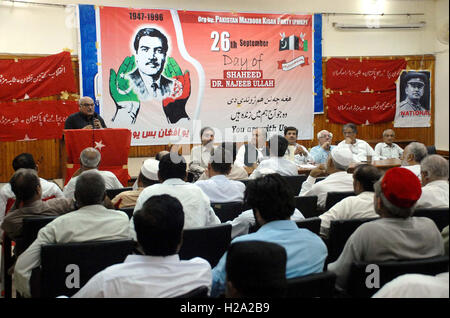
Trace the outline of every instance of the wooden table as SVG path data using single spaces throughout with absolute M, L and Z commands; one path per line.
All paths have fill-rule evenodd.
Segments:
M 399 159 L 393 158 L 395 159 L 376 160 L 371 163 L 371 164 L 384 172 L 385 171 L 391 168 L 401 166 L 401 160 Z M 361 162 L 359 163 L 352 163 L 350 164 L 348 169 L 347 170 L 348 173 L 353 173 L 354 169 L 359 165 L 367 162 Z

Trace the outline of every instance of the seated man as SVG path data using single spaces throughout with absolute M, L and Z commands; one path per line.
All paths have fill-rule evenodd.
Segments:
M 317 135 L 319 145 L 315 146 L 316 147 L 311 148 L 310 153 L 313 159 L 314 163 L 318 164 L 322 164 L 326 163 L 328 157 L 331 150 L 337 146 L 333 145 L 332 146 L 332 142 L 333 134 L 332 133 L 327 131 L 328 130 L 321 130 Z
M 7 183 L 0 190 L 0 226 L 6 214 L 15 202 L 15 195 L 11 188 L 11 184 Z M 42 200 L 47 200 L 53 198 L 60 198 L 64 196 L 63 193 L 57 184 L 53 183 L 41 178 L 39 178 L 42 195 Z M 14 158 L 12 162 L 12 166 L 15 172 L 16 171 L 22 168 L 29 169 L 33 169 L 38 173 L 38 165 L 36 164 L 32 155 L 28 153 L 22 153 Z
M 406 146 L 403 153 L 401 167 L 408 169 L 414 173 L 420 180 L 421 177 L 421 168 L 420 163 L 428 154 L 427 148 L 424 144 L 416 142 L 412 142 Z
M 395 139 L 395 134 L 394 130 L 390 129 L 386 129 L 383 133 L 383 142 L 378 143 L 375 147 L 375 153 L 377 157 L 381 160 L 395 158 L 400 159 L 403 153 L 403 149 L 400 147 L 395 143 L 393 143 L 394 137 Z
M 212 225 L 221 223 L 219 218 L 215 215 L 214 211 L 210 205 L 210 200 L 202 190 L 195 184 L 185 182 L 186 174 L 186 163 L 183 157 L 175 153 L 170 153 L 162 157 L 159 163 L 158 177 L 161 183 L 146 187 L 141 193 L 137 200 L 134 212 L 138 211 L 146 200 L 155 195 L 168 194 L 178 199 L 182 204 L 185 215 L 184 229 Z M 133 230 L 132 219 L 129 224 Z M 134 231 L 130 232 L 133 236 Z
M 210 264 L 204 259 L 197 257 L 187 260 L 180 260 L 178 252 L 182 244 L 184 217 L 182 205 L 177 199 L 168 195 L 160 195 L 149 198 L 144 204 L 140 210 L 135 213 L 133 218 L 138 242 L 145 255 L 129 255 L 123 263 L 113 265 L 93 276 L 72 298 L 162 298 L 175 297 L 186 293 L 200 286 L 206 286 L 210 291 L 212 278 Z
M 343 126 L 343 132 L 345 139 L 338 144 L 338 146 L 348 147 L 352 153 L 354 162 L 364 162 L 367 160 L 367 156 L 372 156 L 373 161 L 379 159 L 370 145 L 366 142 L 360 139 L 356 138 L 357 133 L 357 129 L 356 125 L 352 123 L 348 123 Z
M 250 142 L 241 146 L 238 151 L 234 165 L 245 168 L 249 174 L 259 165 L 259 163 L 266 158 L 267 154 L 267 149 L 265 148 L 267 137 L 267 132 L 265 128 L 254 128 L 252 131 L 252 138 Z
M 374 193 L 373 185 L 381 178 L 381 171 L 372 165 L 363 164 L 356 167 L 353 174 L 353 185 L 356 196 L 350 196 L 341 200 L 326 212 L 319 216 L 321 220 L 321 227 L 320 232 L 321 236 L 327 237 L 331 221 L 359 218 L 375 218 L 379 216 L 375 211 L 373 203 Z
M 163 156 L 170 153 L 169 151 L 165 150 L 158 152 L 155 156 L 155 160 L 160 161 Z
M 228 249 L 226 263 L 225 267 L 226 271 L 226 284 L 225 297 L 230 298 L 272 297 L 281 297 L 285 296 L 287 290 L 286 269 L 287 254 L 285 248 L 275 243 L 260 241 L 244 241 L 232 244 Z
M 210 161 L 212 150 L 213 152 L 214 146 L 213 142 L 214 140 L 214 130 L 210 127 L 203 127 L 200 132 L 201 141 L 201 145 L 195 146 L 191 149 L 191 154 L 190 156 L 191 162 L 189 165 L 189 172 L 194 173 L 194 181 L 198 180 L 198 179 L 203 173 L 207 168 Z
M 323 271 L 324 263 L 327 256 L 327 249 L 324 243 L 320 237 L 308 230 L 299 228 L 290 218 L 294 211 L 294 197 L 288 189 L 285 181 L 278 174 L 270 174 L 250 181 L 247 186 L 245 193 L 245 201 L 253 210 L 257 223 L 261 226 L 257 232 L 241 236 L 233 239 L 231 244 L 238 242 L 257 240 L 276 243 L 285 248 L 287 254 L 286 277 L 287 279 L 306 275 Z M 225 292 L 226 278 L 226 273 L 225 269 L 227 254 L 226 252 L 213 270 L 213 283 L 211 295 L 214 297 L 220 295 Z
M 220 203 L 242 201 L 244 197 L 245 185 L 241 181 L 230 180 L 225 176 L 231 171 L 232 154 L 228 151 L 222 148 L 215 148 L 209 164 L 207 170 L 209 176 L 209 180 L 200 180 L 194 183 L 203 190 L 203 191 L 209 198 L 211 203 Z
M 61 215 L 76 209 L 73 199 L 63 197 L 59 198 L 54 198 L 46 201 L 42 201 L 42 188 L 40 184 L 40 180 L 35 169 L 27 169 L 21 168 L 16 171 L 9 182 L 12 190 L 15 195 L 16 199 L 15 203 L 10 211 L 6 216 L 1 226 L 10 239 L 16 242 L 14 250 L 14 254 L 18 256 L 23 252 L 25 248 L 22 244 L 22 223 L 24 218 L 35 216 L 56 216 Z
M 136 180 L 138 186 L 136 190 L 124 191 L 116 195 L 111 201 L 116 209 L 134 207 L 136 204 L 137 199 L 144 188 L 154 184 L 159 183 L 157 174 L 158 170 L 159 161 L 152 159 L 146 159 L 141 167 L 137 182 Z
M 328 270 L 335 272 L 337 276 L 336 286 L 341 289 L 346 289 L 351 264 L 357 261 L 368 262 L 382 262 L 391 260 L 414 259 L 428 258 L 443 255 L 444 251 L 444 244 L 440 233 L 433 220 L 423 217 L 411 217 L 415 209 L 415 205 L 421 194 L 421 187 L 419 179 L 409 170 L 397 167 L 389 169 L 380 181 L 376 182 L 374 186 L 375 191 L 374 204 L 376 212 L 380 215 L 380 219 L 360 225 L 347 241 L 341 254 L 335 262 L 328 264 Z
M 63 192 L 65 196 L 69 198 L 73 198 L 74 196 L 75 187 L 78 176 L 79 175 L 86 171 L 92 170 L 99 174 L 104 178 L 106 189 L 116 189 L 124 187 L 117 178 L 111 171 L 105 171 L 97 170 L 101 160 L 101 155 L 99 151 L 92 147 L 90 147 L 83 150 L 80 155 L 80 169 L 77 170 L 69 181 L 64 188 Z
M 297 143 L 298 129 L 294 127 L 290 126 L 284 128 L 284 136 L 288 142 L 288 146 L 286 151 L 284 155 L 284 158 L 293 162 L 298 165 L 302 164 L 313 163 L 313 157 L 309 154 L 307 149 L 303 146 Z
M 249 179 L 255 179 L 265 174 L 272 173 L 277 173 L 283 176 L 298 176 L 298 169 L 296 165 L 291 161 L 284 158 L 285 153 L 288 146 L 288 142 L 286 138 L 278 135 L 275 135 L 270 138 L 268 145 L 270 155 L 268 159 L 262 161 L 249 177 Z
M 422 189 L 422 194 L 417 203 L 416 208 L 449 208 L 449 161 L 439 155 L 429 155 L 422 160 L 420 165 L 421 169 Z
M 303 184 L 299 196 L 318 196 L 317 204 L 318 208 L 325 208 L 327 193 L 336 191 L 343 192 L 353 191 L 353 175 L 346 172 L 350 163 L 352 162 L 352 154 L 347 147 L 338 147 L 340 146 L 333 148 L 328 159 L 325 167 L 320 166 L 311 170 L 311 171 L 307 179 Z M 315 183 L 317 177 L 324 174 L 324 173 L 328 175 L 322 182 Z
M 14 278 L 16 289 L 23 297 L 31 297 L 29 282 L 32 270 L 40 265 L 40 254 L 42 245 L 56 243 L 83 242 L 87 241 L 125 239 L 129 237 L 129 220 L 127 214 L 120 211 L 107 209 L 102 204 L 106 194 L 105 182 L 101 175 L 93 171 L 86 171 L 77 178 L 75 189 L 76 206 L 80 209 L 58 217 L 39 231 L 37 238 L 28 249 L 23 252 L 18 258 L 15 267 L 14 274 Z

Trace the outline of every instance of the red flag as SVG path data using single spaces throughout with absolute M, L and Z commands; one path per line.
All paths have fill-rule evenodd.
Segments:
M 394 120 L 396 103 L 396 91 L 389 91 L 391 92 L 375 93 L 338 93 L 332 94 L 327 98 L 328 112 L 328 117 L 330 121 L 335 123 L 344 124 L 351 122 L 357 124 L 371 124 L 392 121 Z
M 69 52 L 62 52 L 62 53 L 40 58 L 16 60 L 0 60 L 0 100 L 5 101 L 16 99 L 38 98 L 47 96 L 58 95 L 63 91 L 74 92 L 78 92 Z
M 0 141 L 11 141 L 41 139 L 61 139 L 65 121 L 68 116 L 78 110 L 78 103 L 75 101 L 49 100 L 51 101 L 26 101 L 14 103 L 12 102 L 0 103 Z

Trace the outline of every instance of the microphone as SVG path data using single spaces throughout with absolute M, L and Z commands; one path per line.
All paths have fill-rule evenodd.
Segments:
M 98 119 L 98 114 L 94 112 L 91 118 L 91 124 L 94 130 L 95 129 L 96 129 L 94 124 L 94 120 L 97 119 Z

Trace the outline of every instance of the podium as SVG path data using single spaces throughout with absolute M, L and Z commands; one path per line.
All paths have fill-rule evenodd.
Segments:
M 102 129 L 67 129 L 63 130 L 65 139 L 66 157 L 66 175 L 64 185 L 69 181 L 72 176 L 80 167 L 80 154 L 85 148 L 90 147 L 96 148 L 101 154 L 101 160 L 98 169 L 110 171 L 115 174 L 122 185 L 126 186 L 130 177 L 128 173 L 128 157 L 131 140 L 131 131 L 127 129 L 115 128 L 106 128 Z

